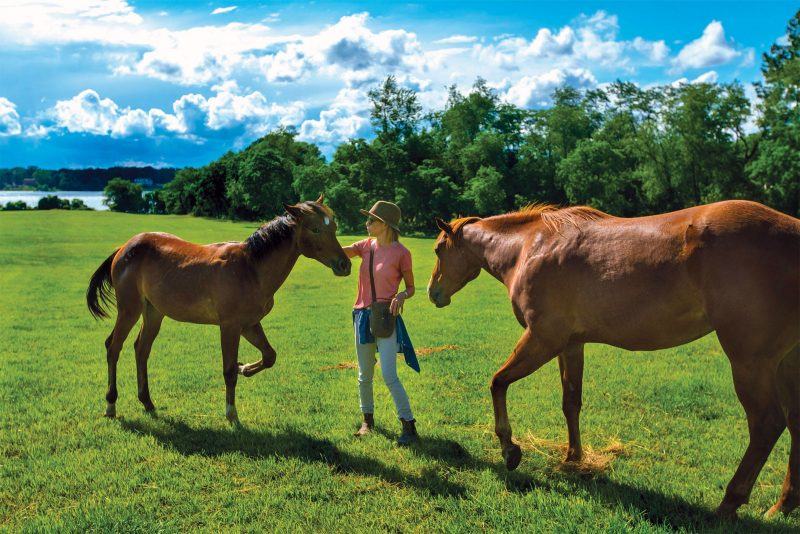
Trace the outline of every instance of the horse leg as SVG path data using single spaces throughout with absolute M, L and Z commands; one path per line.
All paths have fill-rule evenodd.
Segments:
M 514 470 L 520 462 L 522 456 L 520 447 L 512 442 L 512 430 L 508 419 L 506 399 L 507 390 L 510 384 L 530 374 L 557 355 L 559 350 L 552 350 L 532 335 L 530 329 L 526 329 L 512 354 L 506 362 L 494 375 L 491 382 L 491 391 L 493 403 L 495 420 L 495 431 L 501 444 L 502 454 L 508 470 Z
M 735 517 L 738 507 L 748 502 L 751 491 L 756 479 L 774 446 L 786 426 L 786 422 L 781 407 L 776 398 L 776 386 L 775 369 L 765 366 L 759 367 L 759 363 L 752 359 L 746 362 L 731 359 L 733 377 L 736 393 L 746 412 L 749 434 L 749 443 L 744 455 L 733 477 L 727 487 L 725 496 L 717 510 L 718 515 L 724 517 Z
M 244 338 L 261 352 L 262 356 L 261 361 L 247 364 L 246 365 L 238 364 L 238 372 L 244 376 L 249 377 L 265 369 L 272 367 L 276 360 L 276 352 L 267 339 L 262 326 L 259 322 L 242 330 L 242 335 Z
M 106 395 L 107 405 L 105 416 L 110 417 L 116 417 L 115 405 L 118 395 L 116 380 L 118 359 L 124 342 L 141 314 L 141 303 L 137 300 L 123 300 L 118 293 L 118 312 L 116 322 L 111 334 L 106 340 L 108 375 L 108 387 Z
M 558 357 L 559 368 L 562 386 L 562 409 L 566 419 L 568 432 L 568 448 L 566 462 L 579 462 L 582 458 L 582 450 L 579 425 L 579 418 L 582 402 L 582 384 L 584 360 L 584 344 L 569 345 Z
M 134 345 L 135 349 L 137 370 L 138 397 L 146 412 L 152 412 L 156 409 L 150 398 L 148 379 L 147 364 L 148 360 L 154 340 L 159 332 L 164 315 L 154 308 L 150 302 L 146 302 L 143 315 L 143 323 L 136 341 Z
M 800 506 L 800 344 L 788 353 L 779 366 L 777 374 L 778 386 L 778 394 L 784 413 L 791 440 L 788 466 L 780 497 L 775 505 L 765 514 L 769 517 L 780 511 L 787 515 Z
M 223 366 L 223 374 L 226 386 L 226 417 L 230 423 L 235 428 L 241 427 L 235 405 L 235 394 L 238 372 L 238 355 L 239 339 L 242 333 L 241 327 L 236 326 L 220 325 Z

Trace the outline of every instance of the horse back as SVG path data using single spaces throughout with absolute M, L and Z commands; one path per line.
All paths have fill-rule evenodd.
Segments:
M 203 323 L 218 323 L 218 309 L 222 299 L 237 298 L 238 293 L 247 288 L 247 282 L 254 277 L 241 243 L 237 242 L 202 245 L 189 242 L 167 233 L 149 232 L 135 235 L 119 250 L 112 264 L 112 280 L 117 293 L 128 293 L 129 297 L 148 301 L 165 315 L 180 321 Z
M 520 264 L 519 283 L 515 289 L 516 307 L 531 312 L 533 317 L 544 314 L 560 325 L 571 325 L 575 339 L 645 350 L 668 347 L 691 341 L 726 323 L 743 324 L 751 314 L 761 314 L 752 321 L 765 323 L 762 330 L 773 328 L 765 324 L 784 325 L 794 319 L 797 324 L 800 289 L 800 221 L 755 203 L 742 201 L 729 201 L 659 215 L 629 219 L 609 217 L 565 228 L 532 246 L 527 261 Z

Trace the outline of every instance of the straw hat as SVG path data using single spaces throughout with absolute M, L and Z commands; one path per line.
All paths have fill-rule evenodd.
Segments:
M 366 216 L 372 217 L 383 222 L 398 232 L 400 232 L 399 226 L 401 215 L 401 210 L 396 204 L 385 201 L 377 201 L 369 211 L 364 210 L 360 210 L 361 213 Z

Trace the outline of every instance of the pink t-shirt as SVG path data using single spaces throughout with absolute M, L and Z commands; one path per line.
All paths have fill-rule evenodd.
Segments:
M 389 245 L 379 247 L 373 239 L 367 238 L 351 245 L 362 258 L 359 274 L 357 298 L 353 308 L 368 308 L 372 302 L 372 295 L 370 283 L 369 266 L 370 247 L 372 247 L 374 255 L 373 260 L 373 271 L 377 300 L 382 301 L 390 301 L 396 294 L 404 272 L 412 271 L 412 261 L 410 251 L 400 243 L 396 241 Z

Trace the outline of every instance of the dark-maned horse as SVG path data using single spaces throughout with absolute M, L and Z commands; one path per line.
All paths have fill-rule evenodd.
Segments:
M 276 352 L 269 344 L 260 321 L 273 307 L 273 296 L 286 279 L 301 254 L 329 266 L 337 276 L 348 276 L 352 265 L 338 242 L 333 214 L 323 203 L 324 197 L 320 196 L 319 200 L 286 207 L 287 213 L 265 224 L 244 241 L 199 245 L 187 242 L 167 233 L 144 233 L 136 235 L 107 258 L 92 276 L 87 292 L 87 302 L 90 312 L 97 318 L 109 317 L 105 309 L 110 300 L 112 287 L 116 297 L 117 317 L 113 331 L 106 341 L 108 371 L 107 416 L 116 416 L 115 403 L 117 399 L 116 373 L 119 354 L 125 340 L 138 319 L 143 315 L 143 324 L 134 345 L 137 368 L 138 397 L 148 412 L 154 410 L 148 387 L 147 361 L 164 316 L 183 322 L 218 325 L 220 329 L 224 378 L 226 386 L 226 416 L 232 425 L 239 426 L 235 403 L 236 374 L 251 376 L 275 364 Z M 261 351 L 262 360 L 245 365 L 237 362 L 240 336 Z
M 521 449 L 512 441 L 505 396 L 509 385 L 533 372 L 550 360 L 558 356 L 569 442 L 567 461 L 582 460 L 579 426 L 585 343 L 603 343 L 630 350 L 656 350 L 684 344 L 716 330 L 721 345 L 730 360 L 736 393 L 747 415 L 750 443 L 718 509 L 719 515 L 734 515 L 738 507 L 747 502 L 755 481 L 777 439 L 788 425 L 791 438 L 788 470 L 780 498 L 767 514 L 781 511 L 787 514 L 800 505 L 800 221 L 754 202 L 726 201 L 660 215 L 629 219 L 614 217 L 588 207 L 555 208 L 538 206 L 495 217 L 459 219 L 450 224 L 437 220 L 441 233 L 434 248 L 438 258 L 428 288 L 429 299 L 440 308 L 449 304 L 452 296 L 484 269 L 507 286 L 515 315 L 525 331 L 510 357 L 490 381 L 497 432 L 507 469 L 514 469 L 521 461 Z

